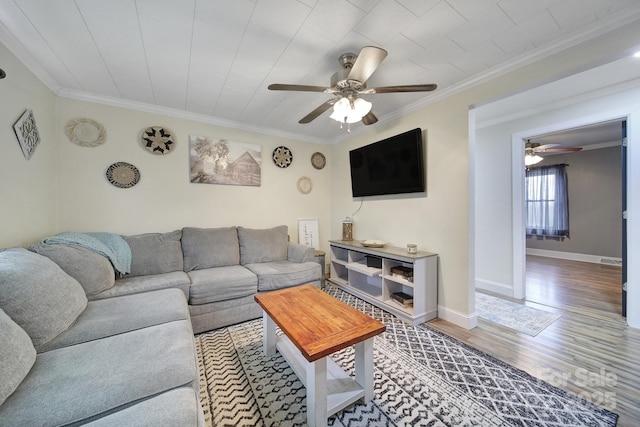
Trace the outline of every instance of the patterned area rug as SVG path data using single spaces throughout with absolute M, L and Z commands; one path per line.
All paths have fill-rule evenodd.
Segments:
M 477 291 L 475 295 L 476 311 L 481 318 L 532 336 L 535 336 L 558 319 L 560 315 L 533 308 L 520 303 L 514 302 L 504 299 L 491 296 Z
M 388 330 L 374 339 L 375 398 L 366 405 L 358 402 L 327 420 L 329 426 L 491 426 L 500 425 L 529 426 L 560 426 L 573 425 L 616 426 L 617 415 L 582 400 L 432 329 L 425 325 L 414 327 L 406 324 L 393 316 L 328 284 L 327 292 L 386 324 Z M 266 358 L 262 352 L 262 321 L 258 319 L 196 336 L 201 378 L 201 401 L 209 426 L 306 426 L 306 390 L 279 353 Z M 348 348 L 331 356 L 346 371 L 353 374 L 353 348 Z

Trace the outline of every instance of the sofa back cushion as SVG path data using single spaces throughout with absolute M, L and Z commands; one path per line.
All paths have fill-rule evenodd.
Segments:
M 185 227 L 182 231 L 182 247 L 184 259 L 184 272 L 209 268 L 238 265 L 240 260 L 239 250 L 238 235 L 236 227 L 204 228 Z
M 128 243 L 132 254 L 131 272 L 124 277 L 133 277 L 160 274 L 183 270 L 183 257 L 181 243 L 182 230 L 176 230 L 168 233 L 150 233 L 128 236 L 123 236 L 124 240 Z
M 30 337 L 36 349 L 66 330 L 86 308 L 87 300 L 84 290 L 78 282 L 66 273 L 56 264 L 48 258 L 22 248 L 11 248 L 0 251 L 0 308 L 20 326 Z
M 30 338 L 25 331 L 16 324 L 4 311 L 0 309 L 0 379 L 0 406 L 12 394 L 26 376 L 35 362 L 36 356 L 36 351 Z
M 282 225 L 266 229 L 254 229 L 238 227 L 238 235 L 240 246 L 240 259 L 242 265 L 283 260 L 287 260 L 288 242 L 288 229 L 286 225 Z
M 58 265 L 66 273 L 78 281 L 84 289 L 85 293 L 89 299 L 103 291 L 112 288 L 115 283 L 115 272 L 113 267 L 108 258 L 93 251 L 82 247 L 64 244 L 42 244 L 32 246 L 28 249 L 50 259 Z

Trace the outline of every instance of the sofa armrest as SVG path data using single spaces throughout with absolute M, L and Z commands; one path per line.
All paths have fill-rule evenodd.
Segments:
M 288 242 L 288 260 L 294 262 L 303 262 L 314 261 L 315 255 L 315 249 L 311 247 L 296 243 Z

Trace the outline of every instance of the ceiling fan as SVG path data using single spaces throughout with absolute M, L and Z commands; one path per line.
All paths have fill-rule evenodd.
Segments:
M 361 49 L 360 54 L 348 53 L 341 55 L 339 59 L 342 69 L 332 75 L 330 87 L 288 84 L 270 84 L 267 89 L 273 90 L 319 92 L 330 94 L 334 97 L 326 101 L 301 119 L 299 123 L 306 124 L 311 122 L 333 106 L 334 110 L 330 117 L 339 122 L 348 124 L 360 121 L 367 126 L 375 123 L 379 120 L 371 110 L 372 104 L 359 96 L 380 93 L 415 92 L 432 91 L 437 88 L 437 84 L 422 84 L 378 87 L 367 89 L 366 82 L 389 53 L 380 47 L 366 46 Z
M 527 142 L 525 149 L 525 165 L 528 166 L 538 163 L 544 159 L 538 154 L 553 153 L 574 152 L 581 151 L 583 147 L 561 147 L 560 144 L 546 144 L 542 145 L 535 143 Z

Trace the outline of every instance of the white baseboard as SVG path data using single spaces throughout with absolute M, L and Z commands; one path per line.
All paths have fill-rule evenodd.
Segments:
M 495 282 L 490 281 L 476 278 L 475 283 L 475 288 L 496 294 L 505 296 L 510 298 L 514 298 L 514 290 L 512 286 L 501 283 Z
M 438 308 L 438 317 L 442 319 L 452 323 L 458 326 L 469 330 L 475 328 L 478 323 L 478 317 L 476 313 L 469 315 L 464 314 L 459 312 L 439 305 Z
M 530 248 L 526 248 L 526 254 L 553 258 L 601 264 L 610 265 L 621 267 L 622 265 L 622 259 L 613 257 L 565 252 Z

